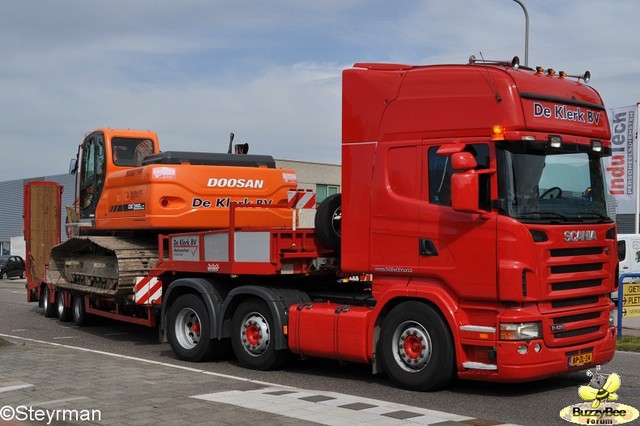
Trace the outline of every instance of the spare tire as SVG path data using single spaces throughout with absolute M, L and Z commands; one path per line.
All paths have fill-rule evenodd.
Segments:
M 341 194 L 335 194 L 328 197 L 320 203 L 317 209 L 315 219 L 315 228 L 318 238 L 324 247 L 333 250 L 339 250 L 341 243 Z

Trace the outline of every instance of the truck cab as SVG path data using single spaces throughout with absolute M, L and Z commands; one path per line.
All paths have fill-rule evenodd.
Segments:
M 606 112 L 598 92 L 576 79 L 552 70 L 523 68 L 515 62 L 470 61 L 467 65 L 420 66 L 360 63 L 343 72 L 343 170 L 341 264 L 345 272 L 370 271 L 374 274 L 373 296 L 380 314 L 407 299 L 418 298 L 442 317 L 452 332 L 458 375 L 488 380 L 517 381 L 539 376 L 542 369 L 550 374 L 578 369 L 610 360 L 615 349 L 610 292 L 615 288 L 616 234 L 614 221 L 607 215 L 602 157 L 611 155 L 610 132 Z M 384 368 L 418 374 L 413 367 L 414 355 L 402 349 Z

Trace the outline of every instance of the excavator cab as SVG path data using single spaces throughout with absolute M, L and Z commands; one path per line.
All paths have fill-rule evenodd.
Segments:
M 79 195 L 79 211 L 81 220 L 95 217 L 95 211 L 104 183 L 106 167 L 105 161 L 106 159 L 104 137 L 103 133 L 93 133 L 87 137 L 83 143 L 80 154 L 79 174 L 77 176 Z
M 76 205 L 67 208 L 68 222 L 75 223 L 94 220 L 98 203 L 105 184 L 106 177 L 111 173 L 121 169 L 141 166 L 144 156 L 159 152 L 156 135 L 152 132 L 142 131 L 107 129 L 102 129 L 91 132 L 87 135 L 79 148 L 76 159 L 71 160 L 70 173 L 76 174 Z

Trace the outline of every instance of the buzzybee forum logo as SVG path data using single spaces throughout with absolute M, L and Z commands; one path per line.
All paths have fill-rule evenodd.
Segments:
M 565 420 L 576 424 L 585 425 L 617 425 L 627 423 L 636 420 L 640 415 L 639 411 L 635 407 L 619 403 L 617 391 L 621 388 L 621 378 L 617 373 L 605 374 L 600 372 L 601 366 L 597 365 L 595 373 L 589 370 L 585 374 L 591 379 L 588 385 L 579 386 L 578 393 L 579 397 L 585 402 L 568 406 L 564 408 L 560 411 L 560 417 Z

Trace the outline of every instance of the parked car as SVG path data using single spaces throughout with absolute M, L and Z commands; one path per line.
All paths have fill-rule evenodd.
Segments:
M 2 279 L 17 278 L 25 278 L 25 262 L 22 257 L 18 256 L 0 256 L 0 276 Z

